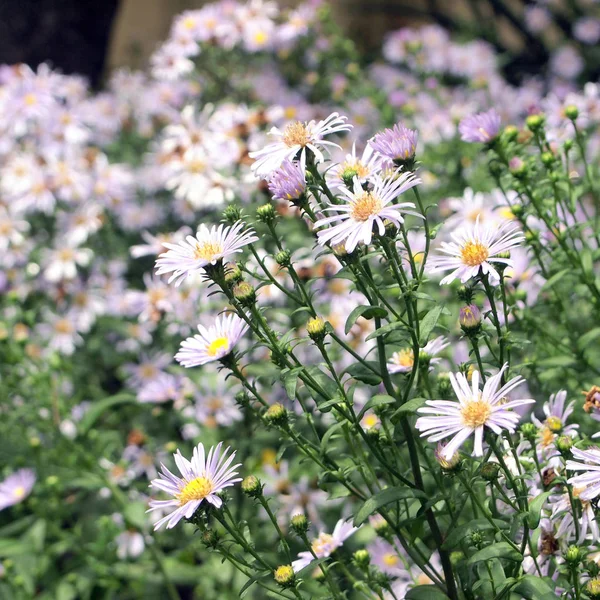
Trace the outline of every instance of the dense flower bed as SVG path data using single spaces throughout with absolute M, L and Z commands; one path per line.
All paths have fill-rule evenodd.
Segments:
M 535 599 L 600 597 L 600 531 L 596 522 L 600 453 L 593 441 L 600 417 L 599 358 L 600 279 L 599 86 L 578 81 L 584 59 L 569 46 L 557 49 L 547 74 L 513 86 L 504 81 L 494 47 L 483 41 L 457 42 L 439 25 L 393 32 L 384 40 L 381 57 L 367 62 L 339 32 L 326 6 L 313 2 L 287 12 L 263 0 L 240 4 L 226 0 L 176 17 L 168 40 L 152 56 L 150 73 L 118 71 L 101 93 L 92 93 L 82 78 L 22 65 L 0 67 L 0 374 L 3 389 L 0 410 L 0 598 L 214 598 Z M 576 26 L 588 45 L 594 31 L 592 17 Z M 533 29 L 549 9 L 534 6 L 527 14 Z

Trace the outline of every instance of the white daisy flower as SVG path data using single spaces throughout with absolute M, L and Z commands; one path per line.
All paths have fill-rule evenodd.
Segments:
M 436 442 L 451 436 L 455 436 L 446 444 L 441 456 L 448 461 L 468 438 L 474 433 L 474 445 L 473 456 L 482 456 L 484 428 L 488 427 L 497 435 L 504 429 L 513 433 L 521 415 L 509 409 L 536 402 L 532 399 L 507 400 L 507 395 L 525 381 L 519 376 L 512 379 L 500 388 L 502 375 L 509 365 L 505 364 L 499 372 L 488 379 L 481 391 L 479 371 L 472 371 L 472 387 L 463 373 L 449 374 L 451 383 L 459 402 L 440 400 L 427 400 L 427 406 L 418 410 L 419 414 L 434 415 L 421 417 L 416 421 L 416 428 L 431 442 Z
M 393 374 L 398 373 L 406 373 L 411 372 L 414 364 L 414 354 L 412 348 L 403 348 L 402 350 L 393 353 L 388 362 L 388 371 Z M 441 358 L 436 358 L 436 355 L 446 348 L 450 343 L 443 335 L 428 342 L 420 351 L 425 358 L 429 360 L 430 370 L 441 361 Z
M 249 153 L 250 158 L 255 159 L 252 169 L 256 176 L 263 178 L 280 167 L 284 159 L 292 160 L 299 154 L 303 172 L 306 166 L 306 154 L 307 148 L 311 150 L 317 163 L 323 162 L 325 158 L 322 151 L 330 146 L 339 148 L 338 144 L 322 139 L 326 136 L 335 133 L 348 131 L 353 127 L 346 123 L 347 118 L 334 112 L 325 119 L 318 122 L 313 121 L 307 122 L 294 121 L 288 124 L 283 131 L 274 126 L 270 131 L 269 135 L 277 136 L 280 140 L 270 144 L 260 150 Z
M 181 343 L 180 350 L 174 357 L 180 364 L 187 368 L 205 364 L 222 358 L 231 352 L 239 340 L 249 327 L 237 314 L 219 315 L 213 325 L 207 329 L 201 325 L 197 325 L 199 333 L 187 339 Z
M 326 176 L 329 187 L 334 188 L 344 187 L 353 183 L 354 177 L 357 177 L 361 183 L 364 183 L 374 175 L 381 172 L 387 161 L 378 154 L 374 152 L 373 148 L 367 144 L 361 156 L 357 156 L 356 151 L 356 142 L 352 147 L 352 152 L 346 155 L 343 162 L 328 170 Z
M 156 262 L 157 274 L 173 273 L 169 279 L 169 283 L 175 281 L 175 285 L 179 286 L 186 277 L 203 273 L 206 266 L 215 264 L 223 259 L 241 251 L 242 247 L 258 240 L 252 229 L 241 232 L 245 224 L 239 221 L 232 226 L 213 226 L 210 230 L 202 223 L 195 237 L 190 235 L 178 244 L 164 243 L 168 251 L 160 255 Z
M 353 526 L 351 522 L 340 519 L 337 523 L 332 533 L 320 532 L 319 536 L 312 542 L 311 546 L 314 553 L 319 559 L 328 557 L 338 548 L 342 546 L 344 541 L 356 532 L 359 528 Z M 298 572 L 307 566 L 315 559 L 313 555 L 310 551 L 299 552 L 298 559 L 292 562 L 293 572 Z
M 584 473 L 574 476 L 567 480 L 569 484 L 582 490 L 576 495 L 583 501 L 589 501 L 600 495 L 600 447 L 593 447 L 586 450 L 572 449 L 572 453 L 573 457 L 583 462 L 568 460 L 566 462 L 566 469 L 573 471 L 585 471 Z
M 29 469 L 21 469 L 7 477 L 4 481 L 0 482 L 0 510 L 21 503 L 31 492 L 36 480 L 36 476 L 33 470 Z
M 175 462 L 183 478 L 175 476 L 161 463 L 161 471 L 157 479 L 152 480 L 150 487 L 163 491 L 173 496 L 171 500 L 151 500 L 149 512 L 155 510 L 163 510 L 169 507 L 175 507 L 174 511 L 156 522 L 154 527 L 157 531 L 165 522 L 168 529 L 172 528 L 183 518 L 189 519 L 201 504 L 204 499 L 217 508 L 222 507 L 222 501 L 217 494 L 223 490 L 242 480 L 235 470 L 241 463 L 230 466 L 236 456 L 234 451 L 227 458 L 228 448 L 221 454 L 222 441 L 215 447 L 211 447 L 206 457 L 203 443 L 199 443 L 194 450 L 191 462 L 182 456 L 179 450 L 174 455 Z
M 356 176 L 352 191 L 345 188 L 340 188 L 340 192 L 347 196 L 348 200 L 346 204 L 338 205 L 331 204 L 323 211 L 334 211 L 338 213 L 326 218 L 320 219 L 315 223 L 315 227 L 322 227 L 333 223 L 333 226 L 318 233 L 318 244 L 323 245 L 330 243 L 334 245 L 345 242 L 345 248 L 348 253 L 352 253 L 360 241 L 368 245 L 372 239 L 373 229 L 376 224 L 380 236 L 385 233 L 385 219 L 399 227 L 404 222 L 402 214 L 409 214 L 422 218 L 422 215 L 409 209 L 415 208 L 414 203 L 409 202 L 392 204 L 398 196 L 421 182 L 414 174 L 409 172 L 403 173 L 399 169 L 385 179 L 378 175 L 374 176 L 372 180 L 373 186 L 372 190 L 365 190 Z
M 441 285 L 448 284 L 458 277 L 463 284 L 480 273 L 489 275 L 491 285 L 497 285 L 501 278 L 492 263 L 500 263 L 513 267 L 512 259 L 498 257 L 502 253 L 507 252 L 516 247 L 524 240 L 524 236 L 517 226 L 511 223 L 506 223 L 501 225 L 491 224 L 480 227 L 478 218 L 474 225 L 468 225 L 457 232 L 452 234 L 453 242 L 442 242 L 439 250 L 449 256 L 433 256 L 428 263 L 427 268 L 429 273 L 452 270 L 452 272 L 441 280 Z

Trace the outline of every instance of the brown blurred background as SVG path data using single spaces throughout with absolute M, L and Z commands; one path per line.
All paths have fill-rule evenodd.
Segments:
M 108 72 L 116 67 L 145 68 L 149 55 L 168 32 L 173 16 L 184 10 L 202 6 L 208 0 L 0 0 L 0 63 L 25 62 L 34 66 L 46 60 L 67 73 L 86 74 L 97 87 Z M 331 0 L 338 22 L 365 52 L 378 48 L 385 32 L 404 26 L 434 21 L 452 30 L 485 37 L 501 51 L 508 49 L 518 57 L 518 64 L 532 71 L 547 58 L 547 50 L 524 30 L 521 11 L 528 0 Z M 282 6 L 298 4 L 298 0 L 279 0 Z

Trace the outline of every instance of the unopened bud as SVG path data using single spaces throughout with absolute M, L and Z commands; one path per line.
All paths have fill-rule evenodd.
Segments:
M 521 158 L 517 157 L 512 157 L 509 162 L 509 169 L 512 175 L 518 178 L 522 177 L 526 174 L 527 170 L 527 164 Z
M 569 436 L 564 435 L 560 436 L 556 442 L 556 446 L 561 454 L 567 454 L 571 449 L 573 445 L 573 439 Z
M 234 263 L 227 264 L 225 271 L 225 280 L 228 285 L 232 286 L 239 282 L 243 280 L 243 274 L 240 268 Z
M 577 106 L 573 105 L 567 105 L 564 109 L 564 113 L 567 118 L 573 121 L 577 119 L 579 115 L 579 110 Z
M 499 464 L 494 462 L 487 462 L 482 465 L 480 471 L 480 475 L 485 481 L 492 482 L 496 480 L 498 476 L 500 468 Z
M 587 582 L 586 587 L 585 585 L 585 590 L 589 597 L 593 600 L 600 600 L 600 577 L 595 577 Z
M 283 267 L 288 267 L 290 264 L 291 253 L 287 250 L 283 250 L 279 252 L 274 257 L 277 264 Z
M 459 324 L 462 330 L 467 334 L 475 334 L 481 330 L 482 316 L 480 310 L 476 305 L 471 304 L 462 308 L 461 309 L 459 315 Z
M 262 495 L 262 491 L 263 487 L 261 483 L 258 478 L 253 475 L 250 475 L 243 479 L 241 483 L 241 488 L 244 494 L 248 495 L 247 496 L 256 498 Z
M 257 208 L 256 213 L 258 220 L 267 223 L 272 221 L 275 217 L 275 210 L 272 204 L 268 203 Z
M 513 125 L 509 125 L 505 127 L 504 132 L 504 137 L 505 137 L 507 141 L 512 141 L 516 140 L 519 133 L 519 131 L 517 127 Z
M 365 569 L 369 566 L 371 559 L 369 552 L 365 549 L 359 549 L 354 553 L 353 558 L 354 563 L 361 569 Z
M 311 339 L 315 341 L 319 341 L 323 340 L 326 335 L 326 323 L 322 318 L 318 317 L 314 317 L 309 320 L 306 325 L 308 334 Z
M 295 574 L 293 569 L 291 565 L 282 565 L 277 568 L 274 572 L 274 578 L 277 583 L 283 588 L 292 587 L 295 582 Z
M 229 224 L 233 224 L 237 222 L 241 219 L 241 210 L 239 206 L 231 204 L 225 208 L 223 212 L 223 216 L 224 220 L 228 222 Z
M 290 527 L 295 534 L 300 535 L 305 534 L 308 530 L 309 525 L 308 520 L 304 514 L 297 514 L 293 515 L 290 521 Z
M 448 373 L 440 373 L 437 378 L 437 384 L 438 392 L 439 396 L 443 399 L 447 399 L 451 398 L 452 391 L 452 387 L 449 375 Z
M 444 472 L 445 471 L 450 472 L 456 470 L 460 463 L 460 456 L 458 452 L 454 452 L 454 454 L 448 458 L 444 456 L 445 444 L 439 443 L 438 444 L 434 453 L 436 460 Z
M 460 286 L 457 291 L 457 295 L 460 300 L 468 304 L 471 304 L 474 292 L 473 288 L 467 285 L 468 286 Z
M 579 547 L 575 545 L 570 545 L 567 550 L 564 556 L 566 561 L 572 565 L 576 565 L 580 563 L 582 558 L 582 553 Z
M 280 403 L 275 403 L 265 412 L 264 417 L 265 421 L 270 424 L 279 425 L 284 425 L 287 423 L 288 417 L 287 411 L 284 406 Z
M 232 291 L 235 298 L 239 301 L 242 306 L 249 306 L 253 305 L 256 299 L 256 295 L 255 291 L 253 287 L 249 282 L 241 281 L 234 286 Z
M 543 164 L 547 167 L 549 167 L 553 165 L 556 159 L 556 158 L 552 152 L 543 152 L 540 157 Z
M 534 440 L 537 433 L 537 427 L 532 423 L 523 423 L 520 428 L 522 434 L 525 439 L 530 440 Z
M 217 532 L 208 528 L 207 530 L 203 531 L 201 536 L 201 540 L 204 545 L 208 548 L 213 548 L 213 549 L 217 547 L 219 541 Z
M 532 132 L 536 132 L 542 128 L 544 124 L 545 118 L 543 114 L 535 114 L 527 117 L 526 121 L 526 125 Z

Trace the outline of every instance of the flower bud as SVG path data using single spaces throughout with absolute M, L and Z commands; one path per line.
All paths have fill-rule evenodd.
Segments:
M 283 250 L 279 252 L 274 257 L 277 264 L 283 267 L 288 267 L 290 264 L 291 253 L 287 250 Z
M 552 152 L 543 152 L 540 157 L 543 164 L 547 167 L 549 167 L 553 165 L 556 159 L 556 158 Z
M 544 114 L 535 114 L 527 117 L 526 122 L 526 126 L 533 132 L 539 131 L 543 127 L 545 120 Z
M 596 577 L 589 580 L 586 585 L 585 590 L 588 595 L 592 600 L 596 600 L 600 599 L 600 577 Z
M 365 549 L 358 549 L 353 555 L 353 561 L 356 565 L 358 567 L 362 569 L 367 569 L 370 563 L 371 558 L 369 552 Z
M 235 396 L 235 400 L 238 405 L 243 408 L 244 408 L 248 407 L 250 403 L 250 399 L 248 394 L 244 391 L 239 391 Z
M 41 445 L 41 441 L 39 437 L 35 436 L 32 436 L 29 440 L 29 444 L 31 448 L 37 448 Z
M 481 328 L 482 318 L 480 310 L 476 305 L 471 304 L 462 308 L 461 309 L 459 315 L 459 324 L 462 330 L 467 334 L 473 335 L 479 332 Z
M 563 147 L 566 152 L 568 152 L 572 149 L 573 145 L 573 141 L 571 140 L 565 140 L 563 144 Z
M 257 208 L 256 213 L 258 220 L 265 223 L 268 223 L 273 221 L 275 217 L 275 210 L 272 204 L 268 203 Z
M 282 565 L 277 568 L 274 572 L 274 578 L 277 583 L 283 588 L 292 587 L 295 582 L 295 574 L 293 569 L 291 565 Z
M 269 424 L 277 425 L 282 426 L 287 424 L 288 418 L 287 410 L 285 408 L 281 403 L 275 403 L 265 412 L 264 417 L 265 421 Z
M 452 565 L 455 566 L 459 564 L 460 562 L 464 560 L 465 556 L 463 552 L 461 551 L 453 551 L 450 555 L 450 560 Z
M 500 468 L 499 464 L 494 462 L 487 462 L 482 465 L 480 471 L 480 475 L 485 481 L 492 482 L 496 480 L 498 476 Z
M 235 298 L 239 301 L 242 306 L 249 306 L 253 305 L 256 299 L 256 295 L 255 291 L 253 287 L 249 282 L 241 281 L 234 286 L 232 291 Z
M 525 439 L 530 440 L 534 440 L 537 433 L 537 427 L 532 423 L 523 423 L 520 428 L 522 434 Z
M 576 565 L 580 563 L 582 558 L 582 553 L 579 547 L 575 545 L 570 545 L 567 550 L 564 556 L 566 561 L 572 565 Z
M 460 460 L 460 456 L 458 452 L 455 452 L 450 458 L 446 458 L 442 455 L 445 448 L 445 444 L 439 442 L 434 453 L 436 460 L 442 469 L 443 471 L 450 472 L 457 470 L 459 466 Z
M 468 304 L 471 304 L 473 296 L 473 288 L 467 285 L 468 286 L 460 286 L 457 291 L 457 295 L 460 300 Z
M 307 519 L 304 514 L 296 514 L 291 517 L 290 523 L 290 527 L 294 533 L 300 536 L 305 534 L 308 530 L 309 524 Z
M 228 285 L 232 286 L 239 282 L 243 279 L 243 274 L 240 268 L 234 263 L 230 263 L 226 266 L 225 273 L 225 280 Z
M 248 495 L 246 496 L 257 498 L 262 495 L 262 491 L 263 487 L 261 483 L 258 478 L 253 475 L 250 475 L 243 479 L 241 483 L 241 488 L 244 494 Z
M 509 170 L 511 174 L 517 178 L 521 178 L 525 176 L 527 172 L 527 165 L 525 161 L 518 157 L 512 157 L 509 162 Z
M 564 109 L 564 113 L 567 118 L 573 121 L 574 121 L 578 118 L 579 114 L 579 110 L 577 106 L 573 105 L 567 105 Z
M 448 373 L 440 373 L 437 378 L 437 383 L 438 393 L 442 399 L 447 399 L 451 398 L 452 392 L 452 387 Z
M 566 435 L 564 435 L 559 437 L 556 441 L 556 446 L 560 453 L 564 455 L 570 452 L 573 445 L 573 441 L 571 437 Z
M 231 204 L 224 209 L 223 213 L 223 217 L 226 222 L 230 224 L 234 224 L 241 219 L 241 210 L 239 206 Z
M 468 537 L 470 542 L 473 546 L 477 547 L 481 546 L 484 542 L 485 541 L 484 537 L 482 533 L 478 531 L 473 531 Z
M 519 131 L 517 127 L 513 125 L 507 125 L 504 130 L 504 137 L 505 137 L 507 141 L 513 141 L 517 139 L 519 132 Z
M 204 530 L 201 535 L 201 540 L 204 545 L 208 548 L 212 548 L 213 549 L 217 547 L 219 539 L 216 531 L 210 529 Z
M 511 206 L 511 211 L 514 216 L 518 218 L 518 217 L 522 216 L 524 212 L 524 207 L 519 204 L 515 204 Z
M 45 482 L 48 487 L 54 487 L 58 484 L 60 480 L 59 479 L 56 475 L 51 475 L 46 478 Z
M 318 317 L 314 317 L 308 321 L 306 326 L 308 335 L 312 340 L 317 341 L 322 341 L 325 337 L 327 332 L 326 327 L 326 323 L 322 318 Z

